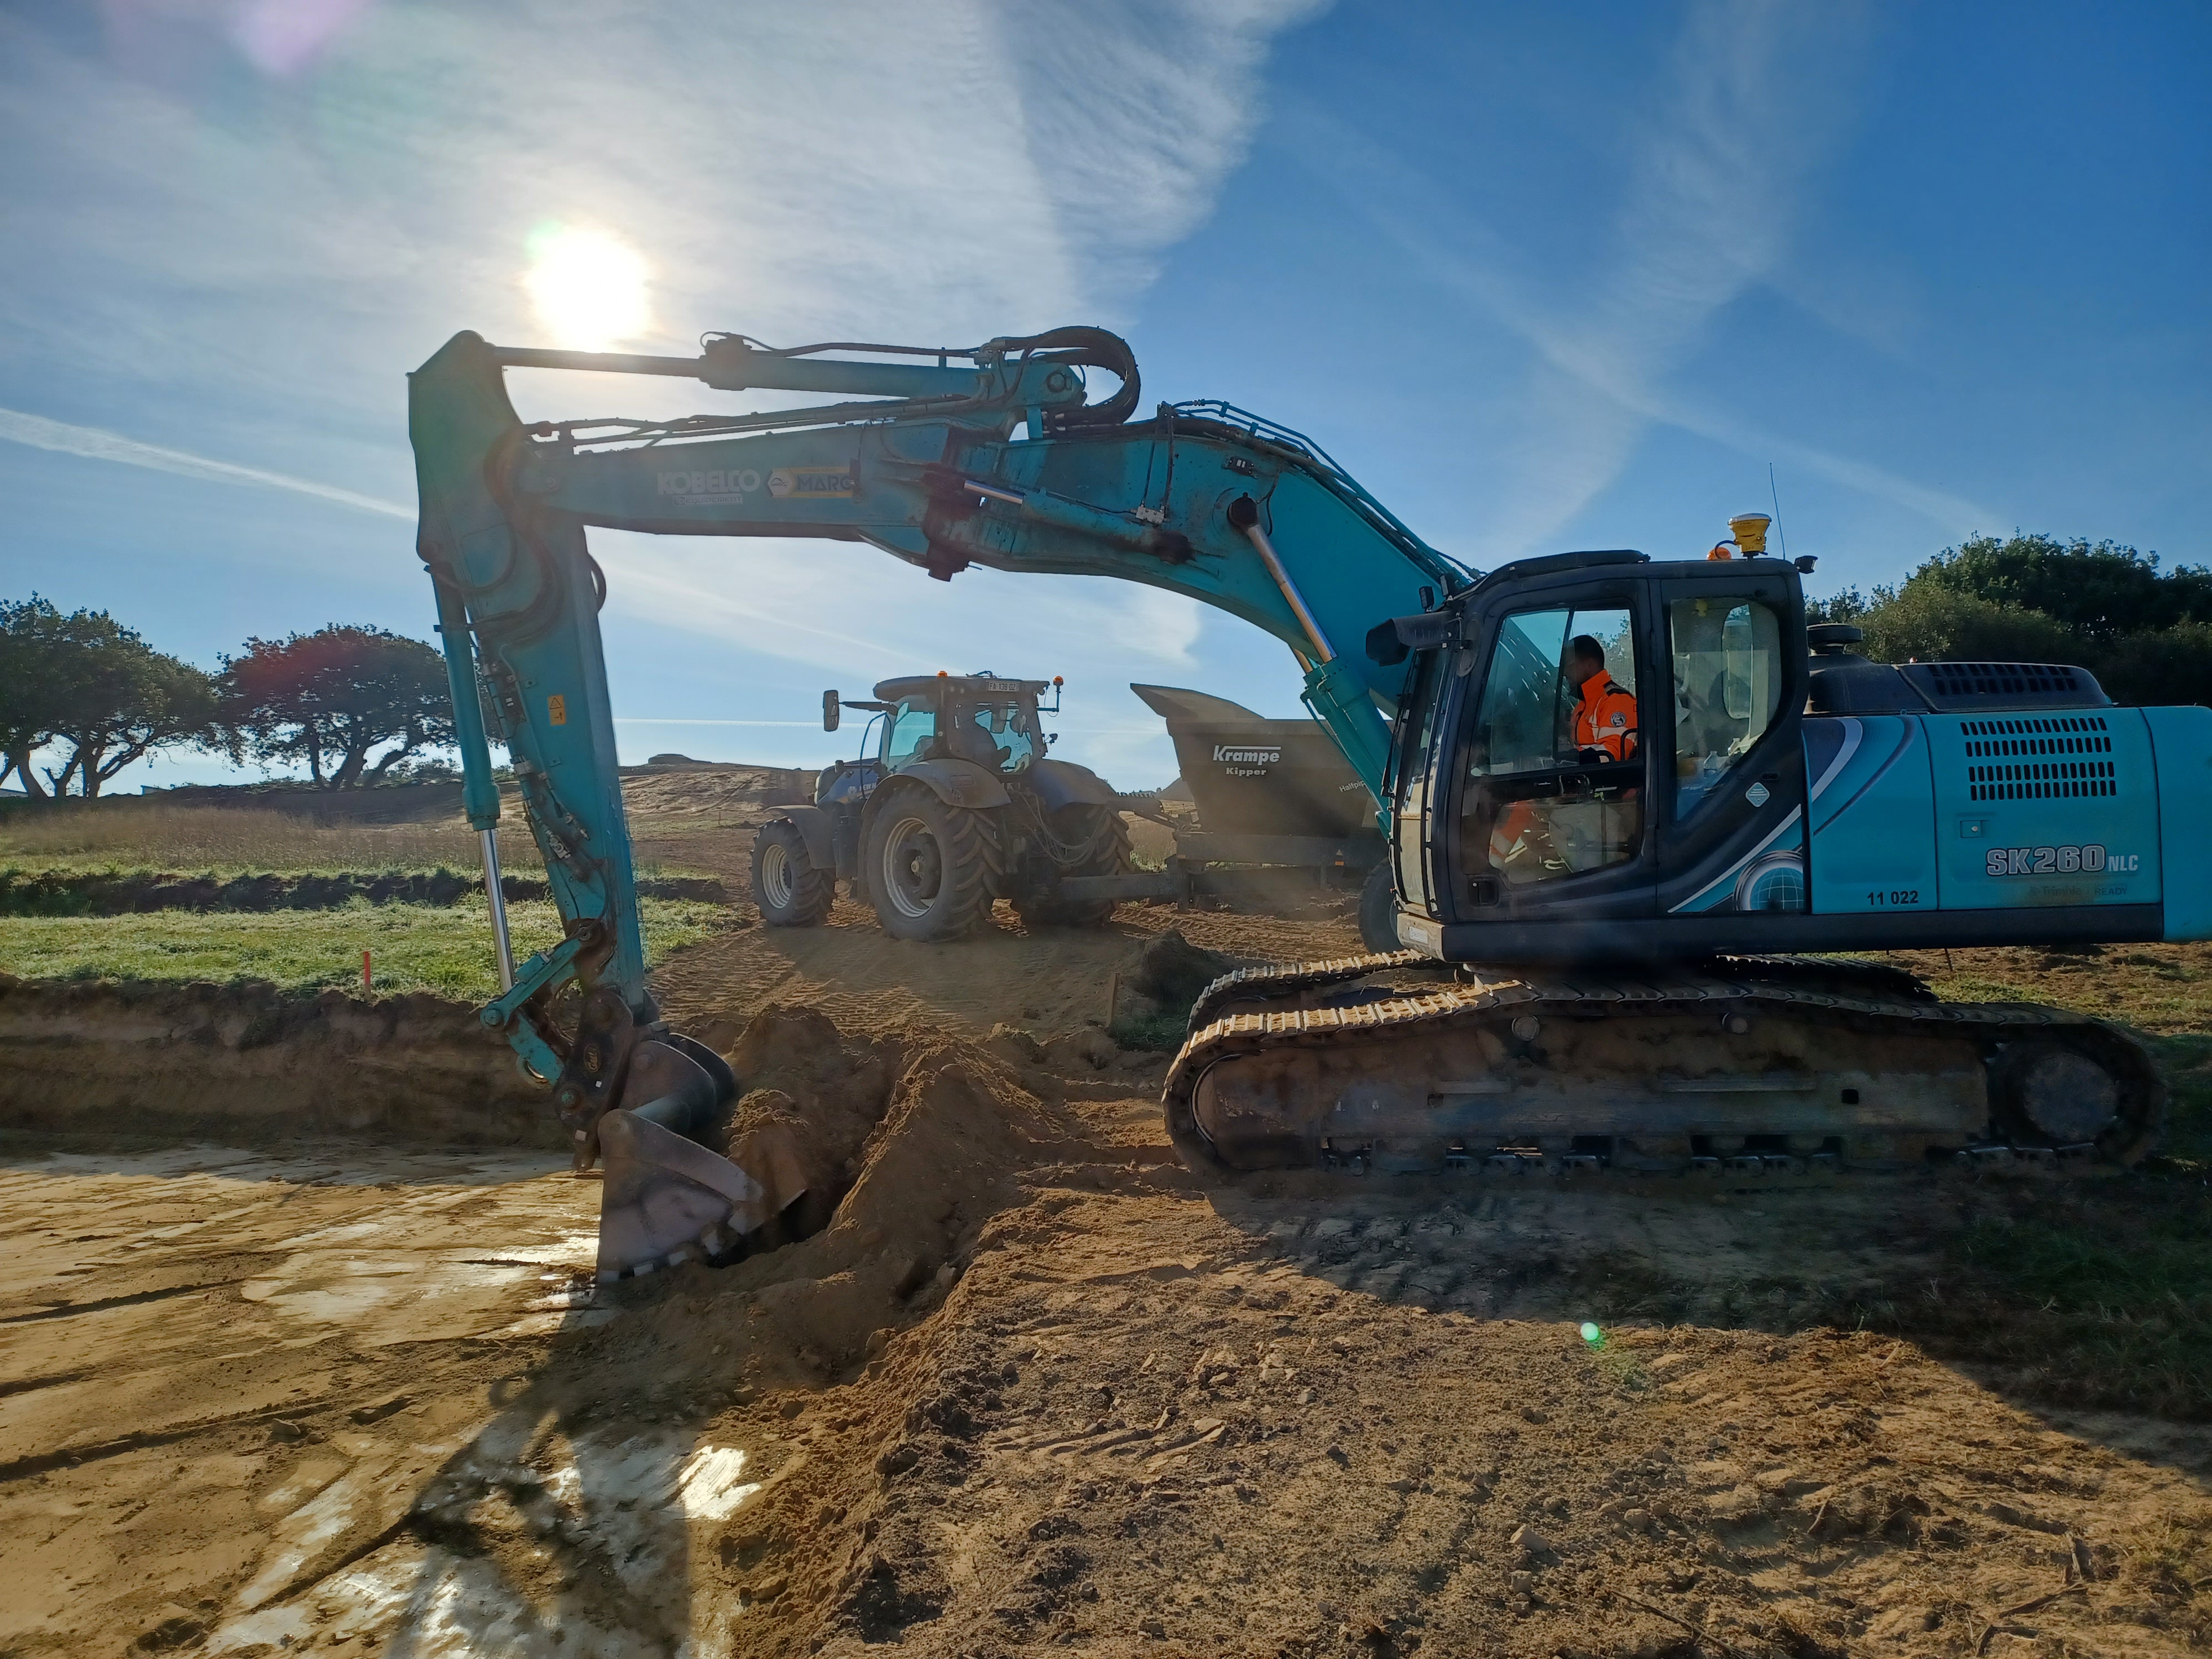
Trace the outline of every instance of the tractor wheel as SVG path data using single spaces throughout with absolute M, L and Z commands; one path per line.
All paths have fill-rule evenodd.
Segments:
M 1117 810 L 1109 806 L 1081 804 L 1065 806 L 1049 816 L 1049 832 L 1065 845 L 1090 844 L 1091 851 L 1080 863 L 1062 872 L 1072 876 L 1127 874 L 1132 867 L 1128 828 Z M 1117 902 L 1110 899 L 1069 901 L 1042 895 L 1018 896 L 1014 906 L 1026 927 L 1093 927 L 1103 925 L 1111 915 Z
M 975 930 L 988 916 L 991 900 L 986 886 L 985 840 L 992 832 L 975 811 L 947 805 L 923 788 L 908 787 L 878 806 L 866 836 L 862 876 L 884 932 L 896 938 L 915 940 L 946 940 Z
M 830 912 L 835 896 L 835 872 L 819 868 L 811 861 L 799 828 L 786 820 L 764 825 L 757 836 L 751 863 L 752 891 L 764 924 L 775 927 L 808 927 L 819 925 Z
M 1389 861 L 1388 855 L 1371 868 L 1362 888 L 1358 910 L 1358 924 L 1364 945 L 1369 952 L 1393 952 L 1403 948 L 1396 933 L 1396 901 Z

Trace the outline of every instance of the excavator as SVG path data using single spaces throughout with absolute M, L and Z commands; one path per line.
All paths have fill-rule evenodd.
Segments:
M 1308 437 L 1218 400 L 1140 407 L 1137 362 L 1117 336 L 1081 326 L 953 349 L 834 342 L 781 350 L 738 333 L 706 336 L 696 358 L 504 347 L 463 331 L 410 377 L 410 424 L 422 501 L 417 550 L 433 580 L 464 765 L 465 814 L 482 836 L 502 988 L 481 1017 L 548 1085 L 580 1172 L 604 1159 L 600 1277 L 743 1251 L 803 1197 L 787 1157 L 730 1158 L 706 1143 L 738 1088 L 725 1060 L 665 1023 L 648 989 L 598 614 L 608 591 L 588 530 L 861 541 L 947 581 L 966 568 L 1115 577 L 1195 598 L 1281 639 L 1304 671 L 1303 698 L 1372 795 L 1383 837 L 1394 951 L 1232 972 L 1201 995 L 1163 1091 L 1167 1131 L 1188 1165 L 1216 1173 L 1291 1168 L 1475 1177 L 1771 1176 L 1947 1162 L 2045 1166 L 2139 1160 L 2157 1138 L 2165 1086 L 2142 1046 L 2108 1023 L 2041 1006 L 1945 1003 L 1909 974 L 1848 953 L 2003 944 L 2078 945 L 2212 937 L 2212 709 L 2116 708 L 2084 670 L 2055 664 L 1868 662 L 1850 629 L 1806 628 L 1800 561 L 1771 557 L 1747 521 L 1735 557 L 1662 560 L 1626 549 L 1543 553 L 1478 572 L 1431 548 Z M 505 391 L 508 368 L 683 378 L 722 392 L 827 398 L 749 413 L 522 422 Z M 503 744 L 565 927 L 562 943 L 516 965 L 499 902 L 490 737 Z

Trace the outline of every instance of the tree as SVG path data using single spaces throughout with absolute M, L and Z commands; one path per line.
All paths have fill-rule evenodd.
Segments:
M 2212 623 L 2212 569 L 2185 566 L 2161 574 L 2159 557 L 2105 540 L 2094 544 L 2080 538 L 2068 544 L 2040 534 L 1974 538 L 1929 560 L 1910 580 L 2043 613 L 2085 638 L 2107 644 L 2128 635 L 2158 630 L 2187 621 Z
M 66 795 L 74 777 L 80 795 L 96 799 L 104 784 L 128 765 L 157 749 L 186 744 L 207 746 L 216 741 L 214 688 L 205 672 L 156 650 L 106 612 L 82 610 L 65 615 L 35 594 L 28 601 L 0 606 L 0 744 L 4 744 L 6 764 L 0 775 L 13 772 L 33 796 L 45 795 L 30 763 L 33 751 L 50 743 L 66 742 L 70 750 L 59 770 L 46 773 L 57 795 Z
M 1879 660 L 1998 659 L 2066 662 L 2088 668 L 2118 702 L 2137 705 L 2212 703 L 2212 568 L 2185 566 L 2161 572 L 2158 557 L 2112 542 L 2063 541 L 2043 534 L 1975 538 L 1929 558 L 1897 589 L 1875 588 L 1871 603 L 1852 590 L 1808 606 L 1808 620 L 1853 621 L 1863 629 L 1865 653 Z
M 15 775 L 28 796 L 43 799 L 46 793 L 32 764 L 32 755 L 53 739 L 65 709 L 66 660 L 79 632 L 77 617 L 64 617 L 51 602 L 35 594 L 22 602 L 0 601 L 0 782 Z
M 2137 706 L 2166 706 L 2191 703 L 2212 703 L 2212 623 L 2191 620 L 2166 629 L 2146 630 L 2123 637 L 2091 665 L 2106 690 L 2119 703 Z
M 2085 641 L 2063 624 L 2039 611 L 1929 582 L 1911 580 L 1887 603 L 1870 609 L 1856 620 L 1865 635 L 1863 651 L 1876 660 L 1950 660 L 2081 661 Z
M 443 657 L 425 643 L 380 629 L 333 624 L 310 635 L 294 634 L 282 641 L 249 639 L 241 655 L 226 658 L 221 679 L 222 717 L 234 757 L 306 763 L 315 784 L 330 789 L 348 789 L 381 782 L 395 765 L 422 750 L 451 746 L 454 734 Z M 371 763 L 371 755 L 385 744 L 392 744 Z
M 1873 610 L 1894 599 L 1896 589 L 1876 586 L 1870 599 L 1854 586 L 1845 588 L 1826 599 L 1807 599 L 1804 605 L 1808 624 L 1835 623 L 1846 625 L 1857 623 Z

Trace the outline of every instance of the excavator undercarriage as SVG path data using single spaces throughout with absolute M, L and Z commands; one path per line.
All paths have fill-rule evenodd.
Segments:
M 1349 1173 L 1762 1176 L 1913 1169 L 1934 1161 L 2050 1167 L 2136 1161 L 2156 1139 L 2166 1091 L 2149 1054 L 2117 1027 L 2042 1006 L 1942 1002 L 1913 976 L 1881 965 L 1808 958 L 1717 958 L 1649 972 L 1510 972 L 1438 963 L 1409 951 L 1249 969 L 1219 979 L 1200 997 L 1164 1090 L 1168 1127 L 1187 1161 L 1229 1171 L 1316 1167 Z

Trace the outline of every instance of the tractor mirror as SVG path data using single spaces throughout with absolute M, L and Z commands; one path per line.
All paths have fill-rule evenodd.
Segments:
M 825 732 L 836 732 L 841 725 L 841 712 L 838 692 L 834 688 L 823 693 L 823 727 Z

